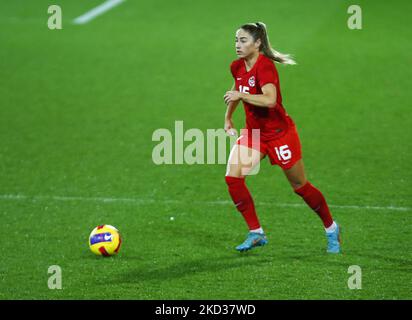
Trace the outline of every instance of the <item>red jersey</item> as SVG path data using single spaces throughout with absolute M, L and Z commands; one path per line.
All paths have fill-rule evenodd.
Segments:
M 237 91 L 249 94 L 262 94 L 261 88 L 268 83 L 273 83 L 276 88 L 277 93 L 276 106 L 269 108 L 256 106 L 243 101 L 246 117 L 246 129 L 260 129 L 260 134 L 261 140 L 270 140 L 279 138 L 285 134 L 289 126 L 294 125 L 294 123 L 283 107 L 278 74 L 274 63 L 271 59 L 260 53 L 257 60 L 250 71 L 246 71 L 245 59 L 240 58 L 232 62 L 230 68 L 235 81 L 235 87 Z

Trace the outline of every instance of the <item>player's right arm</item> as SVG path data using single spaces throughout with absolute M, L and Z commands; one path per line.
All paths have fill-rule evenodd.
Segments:
M 230 129 L 234 129 L 233 121 L 232 120 L 232 116 L 234 112 L 240 101 L 239 100 L 237 101 L 232 101 L 227 103 L 227 107 L 226 111 L 225 116 L 224 130 L 228 133 L 230 134 L 232 133 L 233 135 L 233 130 Z M 235 84 L 232 85 L 231 91 L 235 90 Z

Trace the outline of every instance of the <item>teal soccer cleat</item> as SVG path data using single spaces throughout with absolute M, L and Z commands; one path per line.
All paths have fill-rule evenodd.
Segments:
M 239 252 L 247 251 L 253 248 L 258 246 L 262 246 L 268 243 L 268 241 L 265 235 L 265 234 L 250 232 L 249 233 L 246 240 L 240 245 L 236 247 L 236 250 L 241 251 Z
M 337 223 L 336 226 L 336 228 L 334 232 L 330 233 L 326 233 L 327 238 L 328 242 L 327 251 L 329 253 L 340 253 L 341 251 L 341 244 L 340 231 L 340 227 Z

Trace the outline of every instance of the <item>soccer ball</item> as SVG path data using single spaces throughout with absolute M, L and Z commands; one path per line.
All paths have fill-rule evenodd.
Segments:
M 120 234 L 118 230 L 114 227 L 110 225 L 100 225 L 93 229 L 89 237 L 89 246 L 92 252 L 97 255 L 106 256 L 110 256 L 118 253 L 122 242 Z

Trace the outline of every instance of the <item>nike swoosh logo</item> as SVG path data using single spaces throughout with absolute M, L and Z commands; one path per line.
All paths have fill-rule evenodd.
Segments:
M 112 235 L 104 235 L 104 240 L 107 241 L 111 241 L 112 239 Z
M 238 202 L 240 203 L 236 203 L 235 206 L 237 207 L 243 202 Z
M 237 80 L 241 80 L 243 78 L 237 78 Z

